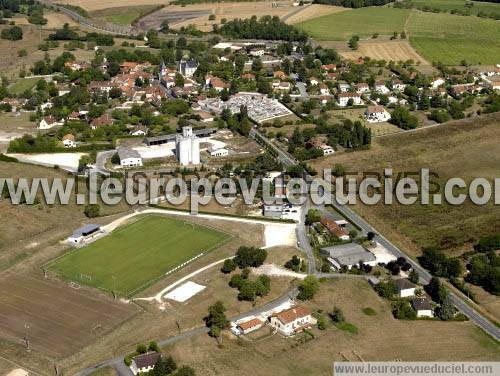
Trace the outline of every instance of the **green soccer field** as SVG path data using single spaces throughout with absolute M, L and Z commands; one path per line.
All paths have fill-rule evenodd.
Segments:
M 210 228 L 171 218 L 156 216 L 146 216 L 133 223 L 119 228 L 108 235 L 94 242 L 83 248 L 73 250 L 53 263 L 48 269 L 56 272 L 64 279 L 115 292 L 121 296 L 132 296 L 146 287 L 169 271 L 200 254 L 209 252 L 227 239 L 229 235 Z

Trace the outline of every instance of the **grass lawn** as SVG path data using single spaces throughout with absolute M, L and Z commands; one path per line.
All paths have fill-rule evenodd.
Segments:
M 147 14 L 158 7 L 157 5 L 139 5 L 141 6 L 120 7 L 116 7 L 97 10 L 91 13 L 91 17 L 102 19 L 109 22 L 122 25 L 130 25 L 139 18 Z
M 115 290 L 119 295 L 130 296 L 156 279 L 195 256 L 210 251 L 228 237 L 226 234 L 210 228 L 175 219 L 157 216 L 146 216 L 131 224 L 123 226 L 110 234 L 81 249 L 76 249 L 51 264 L 50 269 L 56 271 L 65 279 L 111 291 Z
M 500 33 L 500 25 L 498 21 L 471 16 L 460 16 L 443 13 L 437 14 L 414 11 L 411 15 L 407 25 L 411 44 L 423 57 L 430 61 L 439 61 L 445 64 L 452 65 L 459 64 L 463 59 L 472 64 L 497 64 L 500 58 L 500 45 L 497 40 Z
M 16 82 L 11 86 L 9 88 L 9 92 L 15 94 L 21 94 L 25 92 L 27 90 L 31 90 L 37 83 L 40 79 L 41 78 L 24 78 L 26 79 L 21 79 Z
M 352 11 L 337 13 L 313 19 L 296 25 L 298 27 L 309 33 L 312 37 L 318 40 L 333 40 L 341 41 L 350 39 L 353 35 L 357 35 L 361 37 L 370 37 L 375 33 L 382 35 L 392 35 L 395 31 L 399 33 L 404 30 L 404 25 L 410 11 L 405 9 L 384 8 L 374 7 L 367 7 L 352 10 Z

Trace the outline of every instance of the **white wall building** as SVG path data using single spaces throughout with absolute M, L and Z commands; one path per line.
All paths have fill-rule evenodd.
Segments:
M 270 325 L 276 329 L 280 333 L 286 336 L 288 336 L 300 331 L 313 325 L 317 322 L 315 318 L 312 317 L 310 309 L 304 306 L 296 306 L 280 312 L 270 317 Z
M 389 112 L 385 110 L 386 109 L 382 106 L 378 105 L 374 106 L 368 106 L 366 110 L 365 111 L 365 118 L 369 123 L 384 122 L 390 120 L 391 117 Z
M 136 167 L 141 166 L 143 165 L 143 161 L 141 155 L 135 150 L 128 148 L 122 147 L 118 149 L 118 153 L 120 160 L 120 165 L 123 167 Z
M 415 294 L 416 285 L 407 279 L 399 279 L 395 281 L 396 289 L 398 297 L 402 298 L 414 296 Z
M 198 138 L 193 134 L 192 127 L 187 126 L 182 129 L 183 134 L 176 137 L 176 154 L 179 161 L 182 166 L 192 165 L 196 165 L 200 164 L 200 142 Z
M 417 317 L 433 317 L 434 315 L 433 313 L 432 306 L 428 300 L 424 297 L 421 297 L 413 299 L 411 303 L 414 310 L 416 311 Z
M 347 106 L 350 99 L 352 99 L 353 105 L 359 105 L 363 104 L 363 102 L 360 95 L 357 93 L 349 92 L 345 92 L 347 93 L 340 93 L 338 97 L 340 107 L 345 107 Z
M 132 362 L 130 366 L 131 371 L 135 375 L 141 374 L 149 372 L 154 369 L 156 364 L 161 357 L 161 354 L 156 352 L 152 352 L 140 355 L 139 355 L 132 358 Z
M 213 148 L 209 148 L 208 151 L 212 157 L 223 157 L 228 156 L 229 152 L 228 149 L 224 148 L 219 148 L 217 149 Z

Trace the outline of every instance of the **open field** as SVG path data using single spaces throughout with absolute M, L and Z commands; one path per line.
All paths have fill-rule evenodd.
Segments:
M 497 113 L 479 118 L 468 119 L 414 132 L 375 139 L 369 150 L 350 153 L 338 153 L 312 165 L 319 170 L 338 164 L 346 166 L 346 171 L 376 171 L 382 174 L 384 168 L 394 168 L 393 177 L 400 172 L 413 172 L 412 178 L 423 168 L 428 168 L 440 176 L 436 179 L 441 186 L 441 193 L 444 188 L 444 182 L 451 177 L 459 177 L 468 182 L 477 177 L 492 179 L 498 176 L 498 166 L 500 162 L 500 155 L 497 151 L 500 140 L 500 117 Z M 354 208 L 389 238 L 396 242 L 406 251 L 415 256 L 419 254 L 421 247 L 432 246 L 446 250 L 450 254 L 460 251 L 464 243 L 473 243 L 483 236 L 500 232 L 500 213 L 491 202 L 486 205 L 478 206 L 467 200 L 462 205 L 454 206 L 448 204 L 438 205 L 423 205 L 417 204 L 405 206 L 401 204 L 365 206 L 359 203 Z
M 392 317 L 389 302 L 380 299 L 365 281 L 340 279 L 322 284 L 321 290 L 309 305 L 315 309 L 321 309 L 326 313 L 331 312 L 333 305 L 341 308 L 348 322 L 353 323 L 358 329 L 358 334 L 354 335 L 336 328 L 331 323 L 325 331 L 311 330 L 315 338 L 301 344 L 297 338 L 284 338 L 278 335 L 254 342 L 237 340 L 231 335 L 224 336 L 221 347 L 217 347 L 216 342 L 206 335 L 186 340 L 163 349 L 181 363 L 193 365 L 197 372 L 206 375 L 230 375 L 239 374 L 292 376 L 311 375 L 330 375 L 332 361 L 352 360 L 359 361 L 359 356 L 366 361 L 392 361 L 399 359 L 404 361 L 457 360 L 496 360 L 500 355 L 498 346 L 495 342 L 469 322 L 414 321 L 396 320 Z M 361 310 L 368 307 L 376 311 L 376 316 L 368 316 Z M 254 334 L 263 336 L 268 333 L 268 329 L 264 328 Z
M 467 16 L 458 16 L 445 13 L 438 14 L 413 11 L 408 21 L 408 30 L 412 46 L 424 57 L 430 61 L 440 62 L 450 65 L 458 65 L 463 59 L 472 64 L 497 64 L 500 56 L 500 46 L 498 42 L 498 35 L 500 35 L 500 22 L 493 20 Z
M 54 0 L 51 2 L 79 6 L 84 9 L 90 12 L 92 11 L 109 8 L 118 7 L 130 7 L 148 5 L 155 5 L 168 4 L 171 0 L 122 0 L 118 2 L 115 0 L 72 0 L 56 1 Z
M 427 63 L 424 58 L 417 53 L 407 40 L 388 40 L 373 39 L 367 40 L 360 41 L 358 49 L 354 51 L 349 49 L 340 50 L 339 53 L 346 59 L 356 60 L 360 57 L 369 57 L 373 59 L 391 61 L 404 61 L 410 59 L 416 62 Z
M 494 3 L 488 2 L 484 2 L 476 1 L 472 2 L 473 6 L 469 8 L 464 5 L 470 3 L 469 1 L 461 0 L 412 0 L 411 2 L 417 7 L 428 7 L 432 9 L 438 9 L 444 11 L 458 10 L 463 11 L 470 10 L 471 14 L 477 14 L 478 12 L 495 13 L 500 13 L 500 5 Z
M 0 281 L 0 288 L 2 292 L 0 299 L 0 332 L 3 337 L 17 343 L 28 333 L 31 347 L 36 350 L 51 357 L 60 357 L 70 354 L 121 323 L 139 310 L 136 306 L 115 302 L 101 295 L 96 296 L 85 290 L 76 290 L 62 283 L 52 282 L 33 275 L 5 275 Z
M 307 20 L 331 14 L 338 13 L 350 10 L 350 8 L 318 4 L 313 4 L 291 16 L 286 18 L 286 23 L 291 24 L 295 24 L 307 21 Z
M 28 77 L 30 78 L 21 79 L 16 82 L 11 86 L 9 88 L 9 92 L 16 95 L 24 93 L 27 90 L 31 90 L 37 83 L 41 78 L 33 77 Z
M 328 15 L 309 20 L 300 24 L 296 25 L 307 32 L 314 38 L 320 41 L 327 40 L 333 40 L 346 41 L 354 35 L 358 35 L 361 39 L 370 37 L 375 33 L 382 35 L 391 35 L 394 31 L 399 32 L 403 31 L 406 19 L 410 11 L 405 9 L 384 8 L 374 7 L 366 7 Z
M 135 21 L 144 15 L 152 11 L 157 8 L 157 5 L 139 5 L 133 6 L 114 7 L 102 9 L 97 10 L 90 13 L 90 17 L 101 19 L 105 21 L 122 25 L 131 25 Z
M 237 18 L 246 18 L 255 15 L 259 17 L 266 15 L 277 16 L 282 17 L 296 10 L 291 1 L 284 1 L 279 3 L 285 6 L 277 7 L 272 7 L 273 1 L 250 1 L 248 2 L 231 2 L 209 3 L 192 4 L 184 6 L 176 5 L 170 5 L 157 12 L 142 18 L 138 25 L 142 28 L 158 27 L 164 19 L 169 20 L 170 24 L 173 28 L 178 28 L 192 24 L 202 31 L 212 31 L 212 24 L 220 24 L 222 18 L 229 20 Z M 208 21 L 210 14 L 217 16 L 215 21 Z
M 12 205 L 9 200 L 1 199 L 0 204 L 0 229 L 0 270 L 6 269 L 13 264 L 25 260 L 22 265 L 27 264 L 25 259 L 34 254 L 41 255 L 52 250 L 53 245 L 70 235 L 73 230 L 91 221 L 83 214 L 84 206 L 76 204 L 76 199 L 70 200 L 69 205 L 46 205 L 42 199 L 40 204 L 34 205 Z M 48 179 L 61 178 L 64 185 L 68 176 L 64 171 L 19 163 L 12 163 L 0 162 L 0 176 L 23 177 L 30 179 L 37 177 L 44 177 Z M 112 217 L 106 217 L 119 213 L 125 212 L 131 208 L 125 203 L 114 206 L 101 205 L 101 214 L 105 217 L 92 219 L 92 223 L 108 223 Z M 86 192 L 85 182 L 79 181 L 79 188 L 81 193 Z
M 130 296 L 153 280 L 160 277 L 177 266 L 202 253 L 208 252 L 226 239 L 227 235 L 213 229 L 174 219 L 157 216 L 147 216 L 114 231 L 109 235 L 94 242 L 84 248 L 71 251 L 66 255 L 54 262 L 49 268 L 58 273 L 65 279 L 116 292 L 123 296 Z

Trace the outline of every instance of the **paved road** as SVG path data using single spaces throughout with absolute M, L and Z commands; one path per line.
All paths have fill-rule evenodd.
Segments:
M 300 81 L 297 81 L 296 83 L 296 87 L 297 87 L 300 93 L 300 95 L 303 99 L 307 99 L 309 96 L 308 92 L 307 91 L 305 83 Z
M 400 249 L 382 235 L 376 229 L 360 216 L 347 206 L 339 203 L 334 200 L 333 206 L 347 217 L 348 220 L 358 226 L 364 234 L 371 232 L 377 233 L 375 240 L 385 247 L 397 257 L 405 257 L 415 270 L 417 270 L 420 276 L 420 282 L 424 284 L 428 283 L 432 277 L 429 272 L 420 266 L 417 262 L 413 260 Z M 459 310 L 473 322 L 498 341 L 500 341 L 500 329 L 494 324 L 473 308 L 467 304 L 466 297 L 457 295 L 453 291 L 449 291 L 450 299 L 455 306 Z M 295 163 L 294 158 L 280 150 L 267 138 L 259 134 L 260 138 L 278 152 L 278 157 L 286 168 Z M 309 256 L 310 252 L 307 248 L 311 246 L 303 242 L 308 238 L 300 231 L 297 232 L 301 247 Z M 329 214 L 327 209 L 323 206 L 316 206 L 323 214 Z
M 116 150 L 109 150 L 107 151 L 102 151 L 97 153 L 95 167 L 90 170 L 90 173 L 99 173 L 108 176 L 110 175 L 110 171 L 105 167 L 107 160 L 111 158 L 116 152 Z

